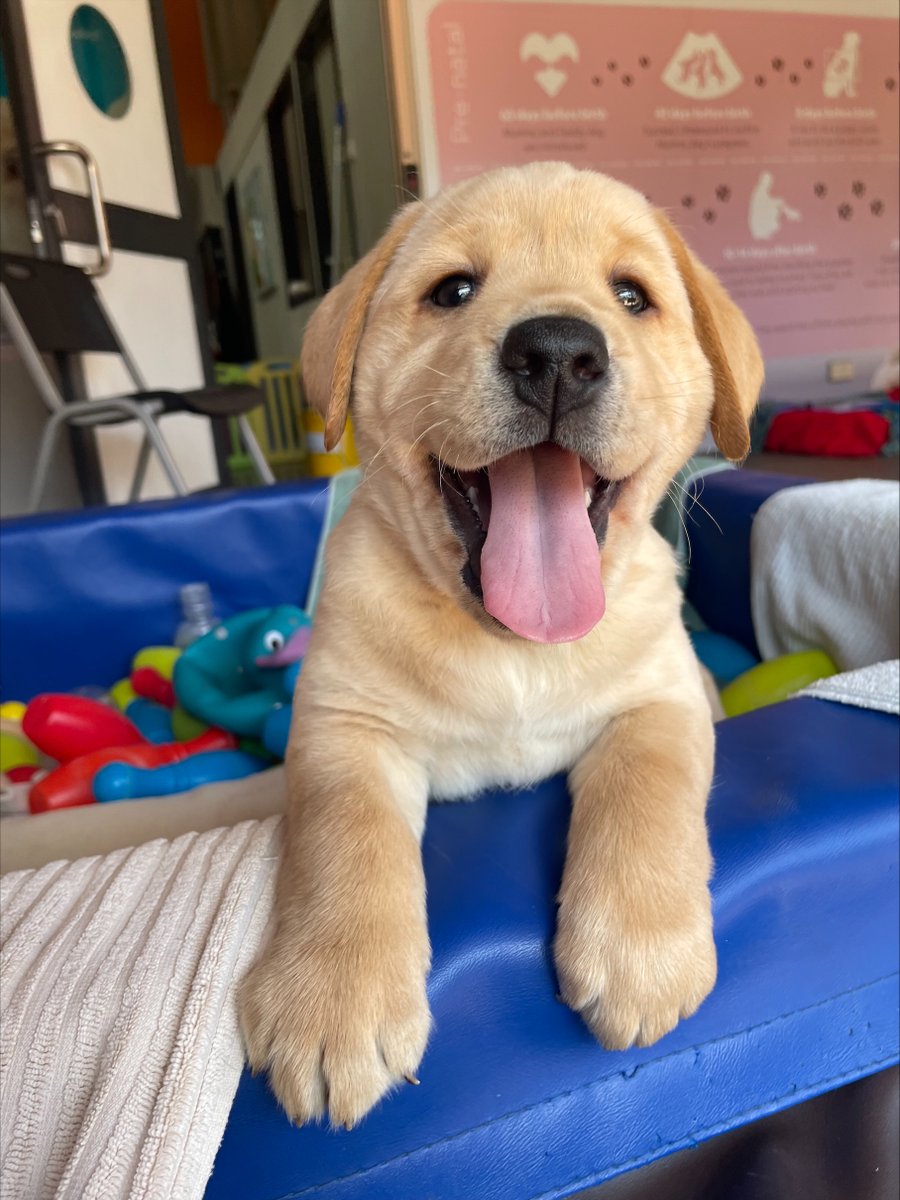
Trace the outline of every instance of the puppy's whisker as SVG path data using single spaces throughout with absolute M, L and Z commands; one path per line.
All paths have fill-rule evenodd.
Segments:
M 424 364 L 425 369 L 434 373 L 446 379 L 450 380 L 452 377 L 446 373 L 439 370 L 428 364 Z
M 415 440 L 408 449 L 405 455 L 405 461 L 408 466 L 412 455 L 420 442 L 431 432 L 438 427 L 449 423 L 449 418 L 441 418 L 426 428 Z
M 436 211 L 435 207 L 426 200 L 421 197 L 416 197 L 409 193 L 407 189 L 400 189 L 407 192 L 412 200 L 421 204 L 428 213 L 440 221 L 452 232 L 454 232 L 454 228 L 451 222 L 440 213 Z
M 686 515 L 692 517 L 696 525 L 697 521 L 692 516 L 694 508 L 699 508 L 712 522 L 720 534 L 723 532 L 719 524 L 709 511 L 702 503 L 699 498 L 704 489 L 704 477 L 701 476 L 698 481 L 698 493 L 688 493 L 684 485 L 678 482 L 677 486 L 679 486 L 686 500 L 690 500 L 690 508 L 686 508 Z
M 672 492 L 671 488 L 674 480 L 666 486 L 666 495 L 673 505 L 678 516 L 680 524 L 684 533 L 687 549 L 687 565 L 690 565 L 692 557 L 692 547 L 689 534 L 678 496 Z
M 411 404 L 434 396 L 438 400 L 447 399 L 448 395 L 445 389 L 438 389 L 424 392 L 409 398 L 396 406 L 392 411 L 395 413 L 400 412 Z

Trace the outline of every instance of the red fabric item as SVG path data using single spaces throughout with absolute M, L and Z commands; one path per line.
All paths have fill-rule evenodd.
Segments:
M 766 437 L 764 450 L 776 453 L 841 457 L 868 457 L 878 455 L 889 439 L 889 421 L 880 414 L 868 411 L 837 412 L 808 409 L 780 412 L 773 420 Z

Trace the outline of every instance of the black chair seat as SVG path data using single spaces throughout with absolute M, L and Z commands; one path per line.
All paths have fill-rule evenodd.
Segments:
M 173 455 L 155 421 L 164 414 L 187 412 L 211 419 L 239 418 L 238 438 L 248 452 L 261 483 L 274 483 L 274 474 L 245 415 L 266 402 L 264 390 L 247 384 L 216 385 L 179 392 L 165 388 L 150 390 L 112 324 L 90 279 L 81 269 L 69 264 L 3 253 L 0 257 L 0 303 L 4 324 L 8 328 L 39 391 L 52 414 L 44 430 L 32 484 L 30 508 L 36 511 L 43 493 L 58 432 L 63 425 L 87 428 L 138 421 L 145 431 L 132 481 L 131 500 L 139 497 L 151 451 L 157 455 L 175 493 L 185 495 L 188 489 Z M 138 391 L 94 402 L 68 402 L 60 388 L 58 374 L 41 361 L 45 354 L 54 357 L 57 368 L 67 356 L 90 353 L 117 355 Z
M 246 384 L 232 384 L 175 392 L 165 390 L 129 393 L 127 397 L 139 402 L 159 401 L 163 412 L 190 412 L 209 417 L 230 417 L 243 415 L 263 403 L 265 398 L 262 389 Z

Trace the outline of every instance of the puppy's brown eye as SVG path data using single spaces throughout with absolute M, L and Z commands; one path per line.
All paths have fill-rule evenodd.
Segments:
M 431 294 L 431 300 L 434 305 L 444 308 L 453 308 L 458 307 L 468 302 L 474 297 L 476 289 L 475 279 L 470 276 L 461 274 L 456 274 L 448 277 L 441 281 L 433 290 Z
M 630 312 L 634 314 L 642 313 L 650 307 L 650 302 L 648 296 L 641 286 L 631 280 L 624 279 L 613 281 L 612 287 L 615 294 L 622 305 Z

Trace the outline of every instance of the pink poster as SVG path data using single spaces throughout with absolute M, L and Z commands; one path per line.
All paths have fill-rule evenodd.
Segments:
M 671 213 L 697 252 L 722 278 L 752 319 L 769 358 L 829 354 L 897 345 L 898 335 L 898 102 L 897 21 L 882 19 L 721 10 L 487 0 L 441 0 L 429 15 L 426 34 L 433 109 L 433 184 L 443 186 L 498 165 L 557 158 L 608 172 L 638 188 Z

